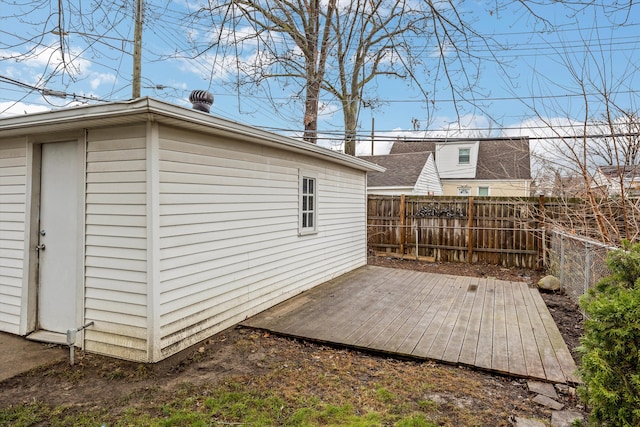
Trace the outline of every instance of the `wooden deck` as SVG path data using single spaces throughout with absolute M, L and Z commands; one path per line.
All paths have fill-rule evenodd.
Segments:
M 429 359 L 475 367 L 499 373 L 559 383 L 577 383 L 576 366 L 559 331 L 537 289 L 531 289 L 525 283 L 436 274 L 371 266 L 366 266 L 328 282 L 246 320 L 242 325 L 268 330 L 274 333 L 419 359 Z

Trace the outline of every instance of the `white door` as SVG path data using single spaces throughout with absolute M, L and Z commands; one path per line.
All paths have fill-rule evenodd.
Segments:
M 76 280 L 78 257 L 77 245 L 78 173 L 77 141 L 42 144 L 42 155 L 40 209 L 39 258 L 38 319 L 38 329 L 47 331 L 65 333 L 69 329 L 77 327 L 76 323 L 77 285 Z

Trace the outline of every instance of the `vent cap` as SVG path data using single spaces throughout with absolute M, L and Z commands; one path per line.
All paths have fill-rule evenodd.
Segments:
M 201 111 L 208 113 L 210 112 L 210 108 L 213 103 L 214 99 L 212 94 L 207 91 L 203 90 L 195 90 L 190 93 L 189 100 L 192 104 L 192 108 L 196 110 Z

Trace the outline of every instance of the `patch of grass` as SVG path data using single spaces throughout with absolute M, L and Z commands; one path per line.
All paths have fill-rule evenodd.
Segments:
M 395 424 L 396 427 L 436 427 L 437 425 L 432 422 L 428 421 L 423 414 L 416 414 L 404 418 Z
M 11 406 L 7 408 L 0 409 L 0 425 L 7 426 L 9 425 L 18 427 L 25 426 L 30 426 L 46 420 L 46 417 L 44 405 L 35 403 L 33 404 Z
M 390 391 L 385 388 L 381 386 L 379 386 L 376 390 L 376 397 L 383 403 L 387 404 L 391 404 L 395 401 L 395 397 Z
M 320 405 L 316 407 L 307 407 L 299 409 L 289 417 L 286 424 L 293 426 L 314 426 L 329 425 L 333 426 L 344 425 L 358 427 L 373 426 L 377 426 L 381 424 L 381 419 L 379 414 L 373 413 L 369 413 L 362 416 L 356 414 L 350 404 L 341 406 L 329 405 Z
M 433 412 L 437 410 L 438 404 L 432 400 L 418 400 L 417 404 L 419 409 L 425 412 Z
M 51 406 L 36 402 L 0 409 L 0 425 L 5 426 L 20 427 L 24 427 L 36 425 L 59 426 L 66 426 L 71 425 L 80 427 L 87 426 L 95 426 L 100 425 L 107 416 L 105 411 L 86 410 L 61 406 Z

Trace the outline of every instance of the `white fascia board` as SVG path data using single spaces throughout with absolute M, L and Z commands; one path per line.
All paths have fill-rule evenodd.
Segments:
M 304 153 L 311 156 L 321 158 L 356 169 L 368 172 L 372 171 L 385 172 L 385 168 L 364 160 L 309 143 L 269 132 L 243 124 L 213 116 L 207 113 L 167 103 L 150 98 L 140 98 L 130 101 L 68 108 L 0 119 L 0 138 L 23 134 L 26 128 L 32 133 L 51 132 L 103 125 L 132 123 L 142 121 L 155 121 L 179 127 L 196 129 L 202 132 L 220 135 L 225 133 L 230 137 L 258 144 L 272 146 L 287 150 Z

